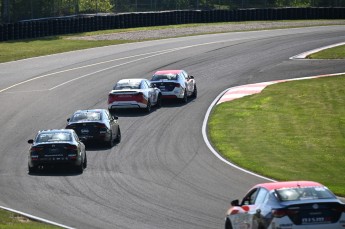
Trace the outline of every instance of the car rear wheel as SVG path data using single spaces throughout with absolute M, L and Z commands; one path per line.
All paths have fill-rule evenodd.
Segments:
M 84 160 L 83 167 L 86 168 L 87 166 L 87 157 L 85 153 L 85 159 Z
M 121 131 L 119 126 L 118 129 L 116 140 L 115 138 L 116 143 L 120 143 L 121 139 Z
M 33 166 L 33 167 L 28 166 L 29 175 L 30 174 L 35 173 L 37 171 L 37 167 Z
M 76 171 L 81 174 L 83 173 L 84 167 L 84 163 L 82 162 L 81 164 L 76 166 Z
M 147 113 L 150 113 L 151 111 L 151 103 L 148 99 L 147 106 L 145 109 Z
M 114 146 L 114 142 L 112 133 L 111 131 L 109 141 L 106 142 L 106 145 L 110 148 L 112 148 Z
M 188 101 L 187 92 L 185 89 L 184 94 L 184 96 L 181 100 L 182 103 L 187 103 Z
M 228 218 L 227 218 L 225 222 L 225 229 L 233 229 L 231 222 Z
M 162 108 L 162 99 L 160 94 L 159 93 L 157 100 L 156 107 L 160 108 L 161 106 Z
M 197 97 L 197 88 L 195 84 L 194 89 L 194 90 L 192 94 L 192 97 L 195 98 Z

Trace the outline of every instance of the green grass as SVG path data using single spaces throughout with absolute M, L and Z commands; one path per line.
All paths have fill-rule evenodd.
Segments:
M 312 59 L 345 59 L 345 45 L 341 45 L 343 46 L 339 46 L 332 48 L 328 49 L 312 54 L 307 57 L 307 58 Z
M 273 85 L 266 88 L 259 94 L 252 95 L 216 106 L 210 117 L 209 126 L 210 140 L 217 150 L 227 159 L 242 167 L 271 178 L 278 180 L 311 180 L 323 183 L 338 195 L 345 196 L 345 181 L 342 176 L 345 172 L 345 89 L 345 75 L 341 76 L 320 78 L 309 80 L 286 82 Z
M 33 57 L 46 55 L 65 52 L 74 50 L 78 50 L 104 46 L 125 43 L 129 43 L 124 41 L 87 41 L 71 40 L 67 40 L 66 37 L 51 37 L 37 40 L 14 41 L 8 42 L 4 42 L 0 43 L 0 62 L 5 62 L 23 59 Z
M 14 213 L 4 210 L 0 210 L 0 229 L 50 229 L 56 229 L 61 227 L 59 227 L 50 225 L 31 220 L 25 217 L 18 214 Z

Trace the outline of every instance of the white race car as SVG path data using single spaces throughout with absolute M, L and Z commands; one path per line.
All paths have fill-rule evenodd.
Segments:
M 193 76 L 188 74 L 185 70 L 160 70 L 153 75 L 151 79 L 151 83 L 161 90 L 163 99 L 180 99 L 184 103 L 188 103 L 188 97 L 197 98 L 197 91 L 196 82 Z
M 144 109 L 150 113 L 152 105 L 153 106 L 161 107 L 162 101 L 162 95 L 160 89 L 153 87 L 150 81 L 146 79 L 123 79 L 118 81 L 110 92 L 108 96 L 108 107 L 109 111 L 117 109 L 121 109 L 138 108 Z

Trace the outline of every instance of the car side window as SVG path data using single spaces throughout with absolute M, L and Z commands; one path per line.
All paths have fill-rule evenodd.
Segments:
M 111 120 L 111 116 L 108 110 L 105 110 L 106 118 L 107 120 Z
M 79 139 L 77 135 L 75 134 L 77 133 L 73 133 L 74 138 L 78 143 L 79 141 Z
M 241 206 L 242 205 L 253 205 L 255 203 L 256 197 L 258 193 L 259 189 L 257 188 L 252 190 L 243 198 Z
M 184 79 L 188 80 L 188 74 L 187 74 L 183 71 L 182 70 L 181 74 L 184 78 Z
M 141 84 L 141 89 L 147 89 L 148 87 L 147 83 L 145 82 L 147 81 L 142 81 Z
M 153 88 L 152 84 L 150 82 L 146 81 L 145 81 L 148 87 L 149 88 Z
M 262 188 L 261 188 L 258 193 L 255 200 L 255 204 L 259 204 L 264 203 L 264 202 L 266 199 L 268 192 L 266 189 Z

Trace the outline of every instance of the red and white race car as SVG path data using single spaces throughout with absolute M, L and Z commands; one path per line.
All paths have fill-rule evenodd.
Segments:
M 231 206 L 227 212 L 225 220 L 225 229 L 241 229 L 245 228 L 258 229 L 296 229 L 300 228 L 307 229 L 338 229 L 345 228 L 345 204 L 340 201 L 327 187 L 319 183 L 311 181 L 288 181 L 284 182 L 274 182 L 258 184 L 251 188 L 241 201 L 237 200 L 232 201 Z
M 196 82 L 193 76 L 188 74 L 185 70 L 161 70 L 156 72 L 155 72 L 151 79 L 151 83 L 161 90 L 163 99 L 179 99 L 184 103 L 188 103 L 188 97 L 197 98 L 197 91 Z
M 109 111 L 117 109 L 122 109 L 139 108 L 144 109 L 150 113 L 152 105 L 153 106 L 161 107 L 162 101 L 162 95 L 160 89 L 153 87 L 150 81 L 146 79 L 123 79 L 118 81 L 110 92 L 108 96 L 108 107 Z

